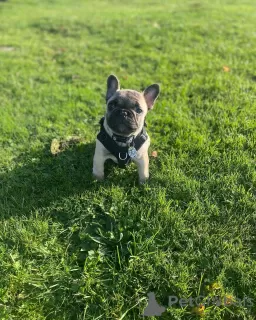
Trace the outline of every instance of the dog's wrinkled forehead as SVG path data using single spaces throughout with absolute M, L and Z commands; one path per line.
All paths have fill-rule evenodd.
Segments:
M 108 103 L 115 103 L 117 107 L 124 108 L 133 108 L 136 106 L 138 106 L 146 108 L 145 101 L 141 93 L 137 91 L 133 90 L 119 90 L 109 99 Z

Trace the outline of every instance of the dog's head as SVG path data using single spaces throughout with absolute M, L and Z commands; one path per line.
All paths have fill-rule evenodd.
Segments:
M 127 136 L 135 134 L 143 127 L 146 114 L 147 114 L 148 110 L 152 109 L 155 101 L 159 95 L 160 89 L 158 84 L 154 84 L 146 88 L 143 92 L 139 92 L 134 90 L 120 90 L 119 82 L 116 76 L 110 75 L 107 80 L 107 89 L 106 100 L 107 104 L 106 119 L 107 124 L 111 130 L 115 133 L 120 135 Z

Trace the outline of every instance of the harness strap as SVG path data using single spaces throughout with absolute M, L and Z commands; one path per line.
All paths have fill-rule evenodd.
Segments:
M 103 144 L 106 149 L 110 152 L 117 158 L 118 164 L 120 168 L 124 168 L 131 162 L 131 158 L 128 153 L 128 149 L 130 146 L 134 147 L 137 151 L 140 149 L 143 144 L 148 138 L 145 127 L 145 123 L 140 135 L 139 133 L 128 146 L 122 147 L 124 146 L 119 146 L 109 135 L 106 131 L 103 125 L 104 121 L 104 116 L 99 122 L 101 126 L 100 131 L 97 136 L 97 139 Z

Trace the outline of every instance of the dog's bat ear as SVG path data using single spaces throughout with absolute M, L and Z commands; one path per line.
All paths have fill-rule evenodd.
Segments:
M 153 84 L 146 88 L 143 92 L 144 97 L 149 110 L 152 109 L 156 100 L 157 99 L 160 92 L 160 86 L 157 84 Z
M 111 98 L 111 96 L 118 90 L 120 90 L 120 87 L 118 78 L 114 75 L 110 75 L 107 80 L 107 85 L 106 102 Z

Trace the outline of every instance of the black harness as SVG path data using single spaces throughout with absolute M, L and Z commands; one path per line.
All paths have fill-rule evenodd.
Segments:
M 117 158 L 118 164 L 120 168 L 125 168 L 131 161 L 131 157 L 129 154 L 128 150 L 132 148 L 135 148 L 137 152 L 148 138 L 148 135 L 147 135 L 145 127 L 146 127 L 146 123 L 145 122 L 142 130 L 136 137 L 134 136 L 127 137 L 121 136 L 115 134 L 111 137 L 106 131 L 103 124 L 104 122 L 104 116 L 99 122 L 101 126 L 100 131 L 97 136 L 97 139 L 103 144 L 105 148 Z M 125 143 L 128 145 L 124 147 L 120 146 L 115 142 L 120 142 Z

